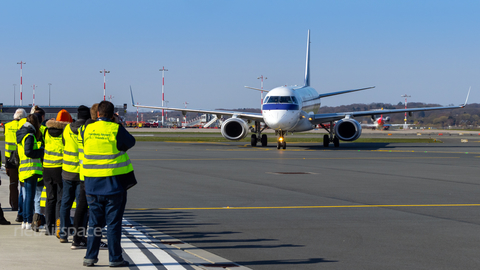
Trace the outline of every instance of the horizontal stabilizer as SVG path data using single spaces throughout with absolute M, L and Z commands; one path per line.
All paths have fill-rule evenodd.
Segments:
M 269 92 L 270 90 L 261 89 L 247 86 L 243 86 L 246 88 L 248 88 L 254 90 L 260 91 Z

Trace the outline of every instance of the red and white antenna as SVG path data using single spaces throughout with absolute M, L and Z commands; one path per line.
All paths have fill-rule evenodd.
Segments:
M 136 121 L 137 119 L 136 123 L 137 128 L 138 126 L 139 117 L 138 112 L 138 106 L 136 107 L 137 111 L 137 115 L 136 116 L 137 118 Z M 138 105 L 139 105 L 138 101 L 137 104 Z
M 163 68 L 158 71 L 162 71 L 162 107 L 164 107 L 164 101 L 165 103 L 164 96 L 164 72 L 169 70 L 167 69 L 166 69 L 163 67 L 161 67 Z M 162 109 L 162 128 L 164 125 L 164 109 Z
M 261 76 L 256 79 L 261 79 L 261 89 L 263 90 L 263 83 L 264 79 L 267 79 L 267 77 L 264 77 L 262 74 Z M 261 106 L 263 103 L 263 92 L 262 90 L 261 93 Z
M 21 79 L 20 84 L 20 106 L 24 105 L 23 104 L 23 73 L 22 75 L 23 69 L 23 64 L 26 64 L 26 62 L 22 62 L 22 61 L 16 63 L 21 65 L 20 74 Z
M 104 74 L 104 88 L 103 99 L 105 102 L 106 98 L 106 79 L 105 77 L 106 73 L 110 73 L 110 71 L 106 71 L 105 69 L 102 71 L 99 72 Z
M 36 87 L 35 83 L 33 86 L 32 84 L 33 90 L 33 103 L 32 104 L 34 108 L 35 105 L 35 85 Z

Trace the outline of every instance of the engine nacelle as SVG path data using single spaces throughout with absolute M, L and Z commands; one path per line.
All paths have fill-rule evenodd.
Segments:
M 239 118 L 230 118 L 223 122 L 223 123 L 221 127 L 221 133 L 223 137 L 229 140 L 240 140 L 244 138 L 248 135 L 248 124 L 243 120 Z
M 346 141 L 353 141 L 359 138 L 362 130 L 361 125 L 359 122 L 351 118 L 345 118 L 343 119 L 338 121 L 335 125 L 335 133 L 337 137 L 341 140 Z

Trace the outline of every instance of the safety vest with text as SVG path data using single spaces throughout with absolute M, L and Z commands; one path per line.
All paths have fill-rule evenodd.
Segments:
M 16 133 L 19 127 L 19 120 L 14 120 L 10 122 L 5 124 L 4 128 L 5 132 L 4 131 L 5 137 L 5 156 L 6 158 L 10 158 L 12 153 L 16 150 Z
M 118 175 L 126 174 L 134 170 L 127 152 L 117 150 L 117 142 L 116 138 L 119 128 L 119 124 L 113 122 L 103 121 L 97 121 L 86 126 L 83 132 L 83 145 L 84 155 L 82 163 L 82 172 L 85 177 L 108 177 Z

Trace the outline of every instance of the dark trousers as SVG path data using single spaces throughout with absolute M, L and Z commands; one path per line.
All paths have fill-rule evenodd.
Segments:
M 77 202 L 74 219 L 74 223 L 73 225 L 75 233 L 73 237 L 73 242 L 78 243 L 83 240 L 86 235 L 86 227 L 88 219 L 87 220 L 88 206 L 86 197 L 84 181 L 80 181 L 80 191 Z
M 63 192 L 60 210 L 60 239 L 67 239 L 71 228 L 72 228 L 70 212 L 75 199 L 79 197 L 80 189 L 80 185 L 81 181 L 63 180 Z
M 56 220 L 60 218 L 60 214 L 61 201 L 63 193 L 63 185 L 61 175 L 62 170 L 60 166 L 60 168 L 44 168 L 44 183 L 46 188 L 47 196 L 45 211 L 46 226 L 47 234 L 55 235 Z
M 18 200 L 19 196 L 18 183 L 19 185 L 18 168 L 16 167 L 12 168 L 6 168 L 6 172 L 7 176 L 9 176 L 10 180 L 9 191 L 10 191 L 9 196 L 9 203 L 12 209 L 12 211 L 17 211 L 19 206 L 19 202 Z
M 107 224 L 107 233 L 109 256 L 109 263 L 121 262 L 123 261 L 121 244 L 122 226 L 122 219 L 125 208 L 127 192 L 123 192 L 118 194 L 102 196 L 102 195 L 87 195 L 87 201 L 90 208 L 88 235 L 86 256 L 84 258 L 84 262 L 97 262 L 102 234 L 102 229 Z

